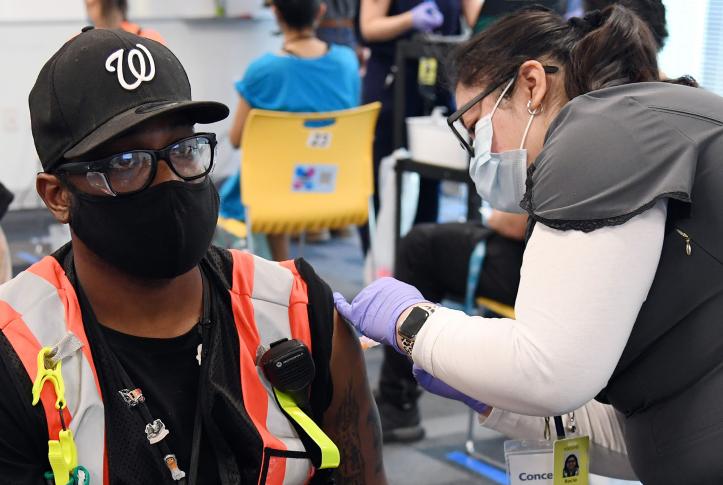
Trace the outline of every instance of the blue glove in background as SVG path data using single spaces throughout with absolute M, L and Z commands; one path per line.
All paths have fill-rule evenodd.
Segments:
M 396 324 L 399 317 L 410 306 L 427 301 L 415 287 L 389 277 L 385 277 L 377 280 L 365 288 L 352 300 L 351 304 L 338 292 L 334 292 L 334 302 L 337 310 L 341 316 L 355 327 L 359 332 L 375 341 L 392 346 L 398 352 L 403 353 L 398 347 L 396 341 Z
M 434 1 L 426 1 L 411 9 L 413 26 L 416 30 L 427 33 L 441 26 L 444 20 L 444 16 L 443 15 Z
M 447 398 L 459 401 L 465 404 L 478 413 L 482 413 L 489 409 L 489 406 L 466 395 L 428 373 L 420 367 L 413 365 L 413 375 L 422 388 L 434 394 Z

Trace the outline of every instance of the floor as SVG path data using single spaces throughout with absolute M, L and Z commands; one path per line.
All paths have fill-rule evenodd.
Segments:
M 464 443 L 469 414 L 462 404 L 425 393 L 421 399 L 421 407 L 426 435 L 426 439 L 411 445 L 387 445 L 384 450 L 385 469 L 390 483 L 401 485 L 428 485 L 507 484 L 507 479 L 502 469 L 468 458 L 464 453 Z M 14 269 L 16 273 L 65 242 L 68 237 L 67 228 L 53 224 L 48 212 L 44 210 L 10 212 L 6 215 L 2 224 L 10 243 Z M 319 274 L 336 290 L 351 298 L 362 288 L 362 261 L 358 236 L 353 232 L 346 237 L 333 239 L 323 243 L 304 245 L 303 256 L 313 264 Z M 477 447 L 496 462 L 505 462 L 502 450 L 504 438 L 496 433 L 476 426 Z M 382 356 L 381 348 L 367 350 L 366 357 L 370 379 L 377 382 Z M 462 205 L 455 206 L 456 196 L 443 207 L 447 220 L 454 219 Z M 604 479 L 591 482 L 598 485 L 630 482 L 616 482 Z M 298 247 L 292 247 L 292 255 L 298 255 Z

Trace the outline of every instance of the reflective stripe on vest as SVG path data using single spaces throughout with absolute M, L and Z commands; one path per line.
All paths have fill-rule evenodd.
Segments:
M 80 464 L 91 472 L 91 483 L 108 483 L 106 476 L 103 472 L 105 464 L 104 447 L 104 408 L 92 358 L 83 326 L 75 290 L 55 258 L 45 257 L 26 271 L 0 287 L 0 327 L 22 362 L 31 380 L 35 379 L 37 368 L 37 354 L 43 346 L 53 347 L 70 331 L 83 343 L 82 350 L 63 361 L 62 372 L 65 383 L 65 394 L 68 410 L 63 417 L 74 435 Z M 58 412 L 55 408 L 55 396 L 51 386 L 45 386 L 41 394 L 41 401 L 45 412 L 50 439 L 57 439 L 61 424 Z
M 233 275 L 232 296 L 232 307 L 240 341 L 241 357 L 241 385 L 246 411 L 263 439 L 264 450 L 262 474 L 258 482 L 273 485 L 305 483 L 313 470 L 308 459 L 278 457 L 285 452 L 305 452 L 304 448 L 295 430 L 278 405 L 268 382 L 261 371 L 255 364 L 260 345 L 268 348 L 271 343 L 283 338 L 294 338 L 300 340 L 311 350 L 311 342 L 307 308 L 308 301 L 306 284 L 298 273 L 293 261 L 282 263 L 271 262 L 244 252 L 232 251 L 235 270 Z M 253 279 L 247 277 L 253 274 Z
M 292 261 L 281 263 L 267 261 L 247 253 L 231 251 L 233 258 L 233 284 L 230 292 L 232 309 L 239 339 L 241 387 L 246 411 L 262 438 L 264 450 L 259 450 L 263 463 L 258 482 L 273 485 L 303 484 L 314 474 L 311 462 L 300 455 L 305 449 L 296 431 L 279 407 L 268 382 L 255 364 L 259 348 L 282 338 L 296 338 L 311 348 L 307 287 Z M 78 451 L 78 463 L 91 471 L 91 483 L 108 483 L 109 478 L 104 441 L 104 409 L 93 361 L 82 321 L 80 309 L 74 288 L 55 258 L 47 256 L 0 288 L 0 329 L 18 354 L 32 382 L 37 372 L 37 354 L 43 346 L 54 346 L 68 332 L 74 333 L 83 344 L 82 350 L 64 360 L 62 369 L 69 411 L 64 417 L 74 435 Z M 61 427 L 51 386 L 46 386 L 41 395 L 50 437 L 55 440 Z

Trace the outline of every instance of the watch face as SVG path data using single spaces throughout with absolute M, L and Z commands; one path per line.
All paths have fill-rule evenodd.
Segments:
M 399 334 L 404 337 L 410 339 L 415 338 L 417 334 L 426 321 L 430 314 L 425 310 L 419 307 L 414 307 L 408 316 L 401 325 L 399 329 Z

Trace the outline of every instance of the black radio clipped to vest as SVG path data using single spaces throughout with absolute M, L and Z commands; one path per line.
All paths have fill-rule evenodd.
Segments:
M 309 401 L 308 390 L 315 377 L 315 366 L 311 354 L 306 346 L 299 340 L 285 338 L 272 343 L 267 351 L 260 357 L 259 364 L 266 377 L 273 387 L 291 396 L 301 409 L 308 410 Z
M 310 484 L 334 484 L 333 470 L 339 466 L 340 456 L 338 448 L 317 424 L 313 422 L 310 400 L 310 388 L 315 376 L 316 369 L 311 353 L 304 343 L 298 340 L 285 338 L 272 343 L 269 349 L 264 351 L 258 360 L 258 365 L 273 388 L 279 406 L 295 428 L 312 464 L 317 470 Z M 295 404 L 308 419 L 300 419 L 299 413 L 292 410 Z

